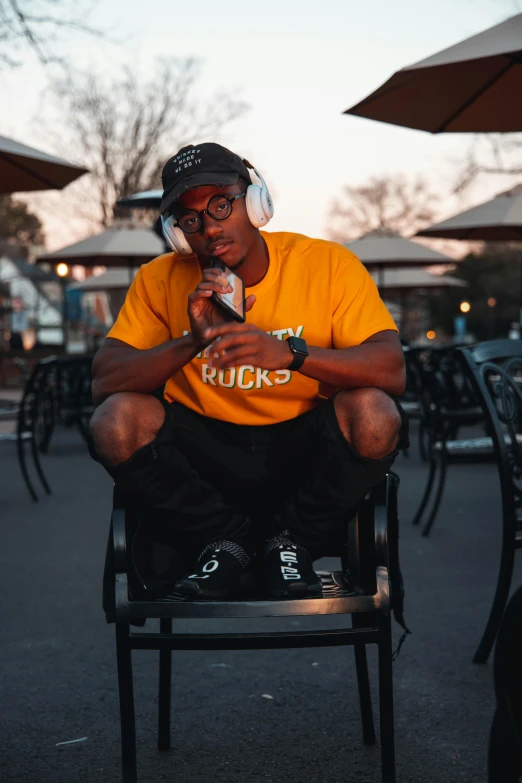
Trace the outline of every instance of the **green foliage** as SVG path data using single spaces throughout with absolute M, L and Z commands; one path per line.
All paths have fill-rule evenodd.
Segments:
M 1 196 L 0 201 L 0 239 L 17 249 L 22 257 L 27 258 L 31 247 L 43 245 L 45 239 L 41 222 L 37 216 L 30 211 L 25 203 L 10 196 Z
M 470 301 L 471 309 L 467 316 L 468 331 L 474 334 L 478 341 L 498 337 L 507 336 L 511 322 L 519 320 L 519 311 L 521 300 L 522 246 L 492 243 L 484 245 L 482 252 L 469 254 L 450 274 L 469 283 L 467 288 L 447 289 L 437 297 L 431 297 L 429 304 L 434 328 L 441 327 L 449 334 L 453 333 L 453 317 L 460 315 L 459 306 L 462 300 Z M 496 305 L 493 309 L 487 305 L 490 298 L 496 299 Z

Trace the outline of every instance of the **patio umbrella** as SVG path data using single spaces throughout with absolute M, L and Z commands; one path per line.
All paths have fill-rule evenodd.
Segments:
M 419 62 L 404 68 L 397 72 L 377 90 L 344 113 L 435 133 L 446 132 L 514 132 L 522 130 L 522 102 L 518 99 L 522 92 L 522 13 Z
M 401 293 L 404 291 L 417 291 L 421 292 L 425 289 L 435 290 L 452 287 L 464 287 L 469 286 L 467 282 L 456 278 L 445 275 L 438 275 L 432 274 L 422 269 L 387 269 L 383 275 L 383 281 L 379 288 L 387 294 L 393 292 Z M 371 275 L 375 280 L 375 272 Z
M 109 269 L 98 275 L 93 275 L 86 278 L 82 281 L 68 285 L 68 290 L 78 290 L 82 292 L 93 292 L 121 290 L 128 290 L 131 281 L 132 281 L 135 271 L 134 269 L 125 269 L 116 268 Z
M 380 289 L 384 282 L 384 270 L 391 267 L 396 269 L 402 267 L 412 268 L 455 263 L 455 259 L 435 251 L 417 242 L 412 241 L 388 229 L 376 229 L 356 240 L 345 244 L 361 261 L 370 271 L 378 271 L 378 285 Z
M 417 236 L 444 238 L 473 241 L 477 240 L 488 241 L 509 241 L 522 242 L 522 184 L 508 191 L 500 194 L 493 199 L 478 206 L 456 215 L 449 219 L 418 232 Z M 520 319 L 522 324 L 522 253 L 521 255 Z
M 116 207 L 131 208 L 157 208 L 159 211 L 163 195 L 163 190 L 150 190 L 148 191 L 141 192 L 119 199 L 116 203 Z
M 82 281 L 69 285 L 67 289 L 78 291 L 82 294 L 105 294 L 112 317 L 115 321 L 125 300 L 126 294 L 133 279 L 136 271 L 135 269 L 127 269 L 116 268 L 109 269 L 98 275 L 94 275 L 86 278 Z
M 456 215 L 442 222 L 429 227 L 418 232 L 416 236 L 447 238 L 461 240 L 506 241 L 522 241 L 522 184 L 497 196 L 493 199 Z
M 164 245 L 152 230 L 139 228 L 123 228 L 111 227 L 101 233 L 51 253 L 39 257 L 36 262 L 56 264 L 62 262 L 86 266 L 97 266 L 133 268 L 149 261 L 164 252 Z
M 398 269 L 393 267 L 381 272 L 382 280 L 379 284 L 379 289 L 383 300 L 393 294 L 398 295 L 399 303 L 399 320 L 395 315 L 394 319 L 400 326 L 401 332 L 405 330 L 404 315 L 407 311 L 408 298 L 409 294 L 427 295 L 451 287 L 467 287 L 466 282 L 450 276 L 432 274 L 423 269 L 417 268 Z M 377 282 L 375 273 L 371 273 L 372 277 Z M 387 302 L 388 309 L 390 309 L 389 302 Z
M 0 135 L 0 194 L 9 194 L 15 192 L 23 192 L 52 189 L 61 189 L 89 170 L 85 168 L 74 165 L 61 158 L 55 157 Z

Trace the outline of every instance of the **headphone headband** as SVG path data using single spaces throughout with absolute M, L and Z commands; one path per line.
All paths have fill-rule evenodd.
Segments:
M 272 200 L 263 177 L 248 160 L 242 159 L 247 168 L 255 173 L 261 184 L 254 183 L 250 174 L 251 183 L 247 188 L 245 201 L 248 218 L 254 227 L 259 228 L 267 224 L 273 215 L 274 211 Z M 185 255 L 193 252 L 182 229 L 173 225 L 174 221 L 172 214 L 161 216 L 163 234 L 168 244 L 174 252 Z

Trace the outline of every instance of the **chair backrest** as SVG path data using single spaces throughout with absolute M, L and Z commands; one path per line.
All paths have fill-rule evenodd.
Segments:
M 442 426 L 441 412 L 443 407 L 448 407 L 448 396 L 439 370 L 440 360 L 440 351 L 430 346 L 428 347 L 411 349 L 406 355 L 407 376 L 409 375 L 411 385 L 416 391 L 418 401 L 420 406 L 423 425 L 428 431 L 437 432 Z
M 38 361 L 34 367 L 25 386 L 20 406 L 18 420 L 18 431 L 21 432 L 31 429 L 33 423 L 39 407 L 43 405 L 52 406 L 53 404 L 56 381 L 57 356 L 50 356 Z
M 72 356 L 70 357 L 61 357 L 58 361 L 59 394 L 60 406 L 62 410 L 80 410 L 85 407 L 92 404 L 91 386 L 92 380 L 92 356 Z
M 468 348 L 457 348 L 456 353 L 475 390 L 479 402 L 484 412 L 489 433 L 493 440 L 498 470 L 500 475 L 503 509 L 515 522 L 517 509 L 522 508 L 522 340 L 494 340 Z
M 455 346 L 447 346 L 427 347 L 411 349 L 405 355 L 407 370 L 409 374 L 411 387 L 415 388 L 421 411 L 424 427 L 438 436 L 443 432 L 448 411 L 463 412 L 479 406 L 475 392 L 455 354 Z

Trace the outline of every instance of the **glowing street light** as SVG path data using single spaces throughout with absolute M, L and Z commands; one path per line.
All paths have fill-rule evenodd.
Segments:
M 493 297 L 489 297 L 487 301 L 488 307 L 493 308 L 497 305 L 497 300 Z
M 436 335 L 436 332 L 432 330 L 429 330 L 426 334 L 427 339 L 431 340 L 435 339 Z
M 62 289 L 62 323 L 63 345 L 64 351 L 67 352 L 67 311 L 66 288 L 67 282 L 65 278 L 69 275 L 69 266 L 65 263 L 61 262 L 56 265 L 56 273 L 60 279 L 60 285 Z
M 470 303 L 466 301 L 464 301 L 460 303 L 460 311 L 463 313 L 467 313 L 470 311 L 471 307 Z

